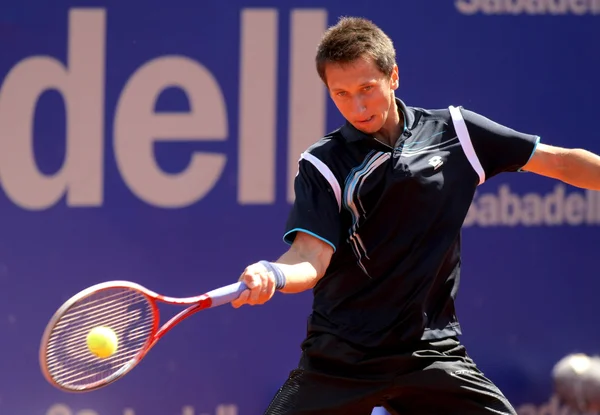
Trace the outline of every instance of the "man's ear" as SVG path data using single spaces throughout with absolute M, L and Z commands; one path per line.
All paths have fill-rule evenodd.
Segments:
M 398 89 L 399 85 L 399 81 L 398 66 L 396 65 L 394 65 L 391 75 L 390 80 L 390 85 L 391 89 L 395 90 Z

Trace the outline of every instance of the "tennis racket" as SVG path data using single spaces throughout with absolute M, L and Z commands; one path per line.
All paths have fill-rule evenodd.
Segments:
M 103 387 L 117 380 L 134 368 L 156 343 L 161 338 L 176 325 L 193 314 L 202 310 L 219 306 L 235 300 L 248 287 L 240 282 L 211 291 L 199 296 L 186 298 L 173 298 L 157 294 L 138 284 L 126 281 L 111 281 L 92 286 L 73 296 L 58 309 L 49 322 L 43 334 L 39 356 L 42 373 L 51 384 L 62 390 L 70 392 L 85 392 Z M 96 327 L 108 327 L 116 334 L 119 344 L 115 353 L 105 358 L 99 358 L 87 348 L 87 334 Z M 189 305 L 159 328 L 160 318 L 158 307 L 159 302 L 175 305 Z

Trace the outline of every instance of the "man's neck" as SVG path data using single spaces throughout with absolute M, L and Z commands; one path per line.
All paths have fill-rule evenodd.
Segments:
M 402 112 L 398 108 L 394 98 L 392 108 L 391 108 L 384 126 L 377 132 L 373 135 L 377 140 L 392 147 L 394 147 L 404 128 L 404 118 Z

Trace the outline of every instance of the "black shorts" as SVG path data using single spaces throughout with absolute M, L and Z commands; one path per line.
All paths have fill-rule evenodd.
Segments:
M 307 343 L 298 367 L 292 371 L 284 384 L 278 391 L 266 411 L 264 415 L 370 415 L 374 407 L 383 407 L 393 415 L 455 415 L 498 414 L 517 415 L 515 410 L 496 386 L 486 378 L 467 354 L 463 345 L 455 338 L 419 343 L 417 347 L 398 353 L 379 356 L 355 348 L 328 335 L 321 335 Z

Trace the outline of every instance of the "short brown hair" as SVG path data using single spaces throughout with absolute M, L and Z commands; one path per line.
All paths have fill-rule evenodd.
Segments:
M 317 72 L 322 80 L 326 83 L 325 74 L 325 68 L 328 63 L 341 64 L 347 64 L 366 56 L 372 58 L 379 70 L 386 75 L 390 76 L 396 63 L 396 53 L 392 40 L 376 25 L 368 19 L 355 17 L 342 17 L 336 25 L 329 27 L 323 36 L 317 48 L 316 61 Z

